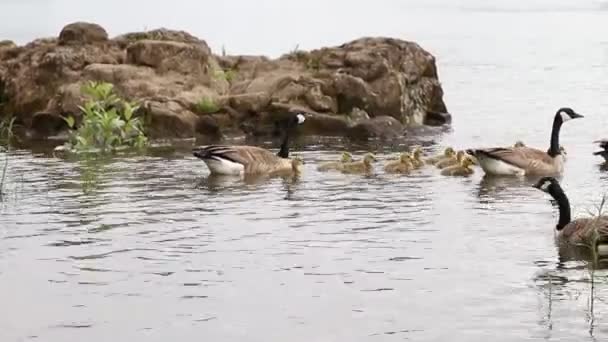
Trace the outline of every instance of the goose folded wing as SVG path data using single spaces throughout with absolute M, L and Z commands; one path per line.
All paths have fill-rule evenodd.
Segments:
M 254 163 L 269 164 L 275 163 L 279 158 L 273 153 L 263 148 L 252 146 L 235 146 L 213 145 L 215 146 L 210 146 L 200 149 L 198 153 L 203 155 L 207 158 L 217 159 L 219 158 L 224 159 L 247 166 Z
M 547 153 L 537 149 L 526 147 L 518 147 L 516 148 L 494 148 L 479 150 L 478 149 L 477 154 L 481 153 L 482 155 L 486 155 L 492 158 L 501 160 L 512 165 L 522 168 L 539 167 L 548 164 L 552 164 L 553 160 Z
M 600 148 L 605 149 L 603 150 L 608 150 L 608 139 L 600 139 L 602 140 L 597 140 L 593 142 L 597 144 L 598 144 Z
M 583 218 L 572 221 L 564 230 L 562 234 L 572 242 L 576 242 L 585 244 L 589 244 L 593 242 L 593 240 L 597 240 L 597 242 L 608 243 L 608 216 L 601 216 L 594 218 Z

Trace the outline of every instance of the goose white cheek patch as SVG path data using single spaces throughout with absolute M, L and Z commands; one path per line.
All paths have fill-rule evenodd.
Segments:
M 305 120 L 305 116 L 302 114 L 297 114 L 297 116 L 298 124 L 302 124 Z
M 567 113 L 562 111 L 561 113 L 560 111 L 560 115 L 563 123 L 564 122 L 565 122 L 572 119 Z
M 551 183 L 550 182 L 546 182 L 541 185 L 540 189 L 545 192 L 548 192 L 549 187 Z

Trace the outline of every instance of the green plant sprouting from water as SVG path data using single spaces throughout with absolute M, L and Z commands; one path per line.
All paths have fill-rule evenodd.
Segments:
M 1 200 L 4 192 L 4 187 L 8 170 L 9 156 L 10 145 L 13 134 L 13 126 L 15 119 L 14 117 L 12 118 L 0 121 L 0 149 L 5 148 L 5 153 L 4 162 L 1 166 L 0 173 L 0 198 Z
M 68 149 L 79 152 L 90 151 L 110 151 L 122 148 L 135 147 L 140 148 L 146 146 L 148 142 L 144 132 L 143 123 L 139 117 L 134 117 L 135 112 L 139 109 L 138 105 L 124 100 L 115 94 L 113 84 L 104 82 L 95 82 L 91 81 L 83 86 L 82 90 L 90 99 L 80 108 L 82 113 L 82 122 L 77 129 L 73 131 L 67 144 Z M 64 119 L 70 128 L 75 128 L 75 119 L 71 116 Z
M 208 97 L 204 97 L 196 103 L 196 108 L 197 112 L 204 114 L 209 114 L 214 113 L 220 110 L 220 108 L 213 99 Z

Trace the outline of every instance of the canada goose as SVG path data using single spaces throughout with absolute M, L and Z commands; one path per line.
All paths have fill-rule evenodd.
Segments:
M 372 162 L 377 161 L 377 158 L 371 153 L 366 153 L 361 161 L 356 161 L 343 164 L 341 171 L 344 173 L 370 173 L 373 171 L 373 167 Z
M 425 159 L 425 163 L 428 164 L 434 165 L 438 162 L 446 158 L 450 158 L 454 156 L 455 156 L 456 153 L 452 147 L 447 147 L 442 154 L 432 157 Z
M 608 140 L 606 139 L 601 139 L 603 140 L 598 140 L 593 142 L 599 145 L 599 147 L 603 150 L 595 152 L 594 151 L 593 155 L 598 155 L 604 158 L 605 161 L 608 161 Z
M 414 167 L 412 163 L 412 158 L 409 154 L 404 152 L 400 154 L 399 160 L 395 160 L 387 162 L 384 167 L 385 172 L 390 173 L 407 173 L 411 171 Z
M 348 152 L 343 152 L 340 161 L 325 162 L 325 163 L 320 164 L 317 168 L 318 171 L 339 170 L 341 169 L 344 163 L 348 163 L 353 161 L 352 155 Z
M 206 164 L 212 174 L 236 175 L 245 174 L 250 174 L 269 173 L 278 169 L 291 168 L 291 160 L 288 158 L 289 154 L 289 137 L 292 130 L 298 125 L 304 122 L 305 118 L 303 114 L 299 113 L 289 117 L 284 133 L 283 140 L 280 146 L 280 150 L 276 155 L 270 151 L 261 147 L 241 145 L 230 146 L 228 145 L 212 145 L 193 149 L 193 155 L 203 160 Z
M 561 174 L 563 171 L 564 160 L 559 143 L 559 135 L 562 124 L 569 120 L 584 117 L 569 108 L 560 108 L 556 113 L 554 118 L 551 136 L 549 151 L 544 151 L 529 147 L 500 147 L 494 148 L 472 149 L 466 150 L 468 154 L 475 156 L 486 174 L 501 175 L 538 175 Z
M 608 216 L 600 216 L 593 218 L 582 218 L 571 220 L 571 210 L 568 198 L 561 187 L 558 181 L 552 177 L 542 177 L 533 187 L 549 194 L 557 202 L 559 209 L 559 219 L 555 229 L 559 232 L 558 237 L 560 242 L 573 245 L 586 245 L 591 246 L 594 241 L 599 244 L 603 244 L 603 248 L 598 248 L 599 254 L 606 254 L 608 250 L 606 243 L 608 242 Z
M 465 176 L 470 175 L 474 173 L 474 171 L 471 167 L 474 163 L 473 159 L 469 156 L 463 156 L 460 163 L 457 165 L 448 166 L 441 171 L 441 174 L 445 176 Z
M 455 157 L 447 158 L 443 159 L 434 165 L 441 169 L 452 166 L 456 166 L 460 165 L 462 161 L 465 156 L 465 152 L 463 151 L 458 151 Z
M 414 150 L 411 155 L 411 162 L 414 168 L 419 168 L 425 165 L 425 161 L 422 160 L 422 151 L 421 147 L 417 146 Z

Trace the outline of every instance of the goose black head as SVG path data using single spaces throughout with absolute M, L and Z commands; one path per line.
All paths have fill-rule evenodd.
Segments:
M 563 107 L 558 110 L 556 114 L 556 118 L 558 117 L 560 118 L 562 123 L 572 119 L 581 118 L 585 117 L 584 116 L 575 112 L 573 109 L 567 107 Z
M 554 177 L 542 177 L 537 183 L 533 185 L 533 187 L 550 194 L 553 193 L 560 188 L 559 183 Z

